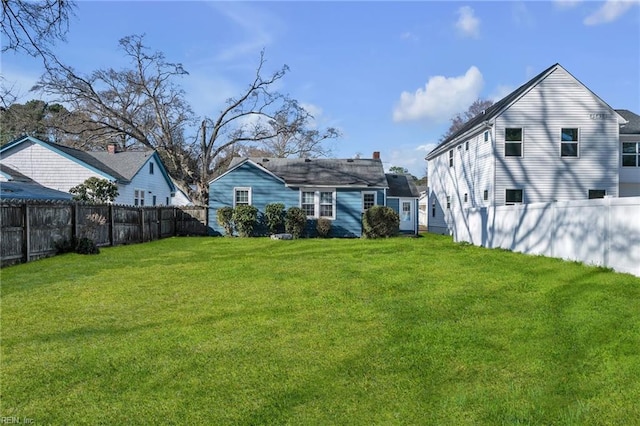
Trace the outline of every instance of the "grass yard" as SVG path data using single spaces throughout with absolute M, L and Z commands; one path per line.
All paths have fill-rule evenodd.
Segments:
M 574 263 L 456 244 L 446 237 L 427 235 L 421 238 L 273 241 L 269 239 L 175 238 L 139 245 L 104 248 L 98 257 L 69 254 L 1 270 L 1 416 L 43 424 L 216 424 L 369 425 L 373 424 L 494 425 L 506 424 L 613 425 L 638 424 L 640 417 L 640 278 Z

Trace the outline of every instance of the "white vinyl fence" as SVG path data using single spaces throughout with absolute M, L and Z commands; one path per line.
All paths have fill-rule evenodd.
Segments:
M 624 272 L 640 276 L 640 197 L 631 197 L 515 205 L 467 209 L 461 212 L 454 222 L 453 236 L 455 241 L 460 242 L 464 241 L 488 248 L 501 248 L 519 252 L 579 261 L 589 264 L 609 267 L 619 272 Z

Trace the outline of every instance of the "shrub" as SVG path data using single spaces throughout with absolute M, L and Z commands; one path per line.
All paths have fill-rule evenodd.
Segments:
M 302 234 L 304 230 L 307 220 L 306 215 L 302 209 L 298 207 L 292 207 L 287 210 L 285 218 L 285 226 L 286 232 L 292 234 L 295 238 L 299 238 Z
M 230 207 L 223 207 L 218 209 L 216 215 L 218 224 L 223 227 L 226 235 L 232 237 L 234 228 L 233 225 L 233 217 L 234 209 Z
M 84 238 L 79 239 L 76 248 L 76 252 L 79 254 L 99 254 L 99 249 L 93 240 L 89 238 L 84 237 Z
M 265 221 L 270 233 L 273 234 L 277 233 L 283 228 L 285 215 L 285 208 L 284 204 L 280 203 L 270 203 L 265 206 Z
M 330 219 L 324 218 L 319 218 L 317 221 L 316 225 L 316 229 L 319 237 L 323 238 L 327 238 L 329 235 L 331 230 L 332 222 Z
M 378 238 L 389 237 L 397 234 L 399 230 L 399 216 L 392 208 L 385 206 L 373 206 L 366 210 L 362 220 L 363 228 L 363 237 L 368 238 Z
M 258 220 L 258 210 L 254 206 L 246 205 L 239 205 L 234 208 L 232 217 L 234 225 L 240 237 L 251 237 Z
M 69 240 L 65 239 L 59 240 L 54 242 L 54 247 L 56 251 L 56 254 L 63 254 L 72 252 L 76 251 L 77 241 L 75 237 L 74 237 Z

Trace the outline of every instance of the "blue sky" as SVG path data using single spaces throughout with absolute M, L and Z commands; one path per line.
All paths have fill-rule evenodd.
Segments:
M 107 67 L 120 68 L 126 64 L 118 48 L 118 40 L 126 35 L 143 34 L 150 49 L 163 51 L 169 61 L 182 63 L 189 74 L 180 81 L 197 115 L 215 117 L 227 98 L 241 93 L 254 76 L 261 49 L 265 50 L 267 74 L 287 65 L 291 68 L 277 89 L 300 101 L 315 117 L 318 126 L 338 127 L 344 136 L 333 143 L 335 157 L 369 156 L 379 150 L 385 167 L 404 166 L 417 176 L 425 175 L 425 157 L 448 127 L 451 116 L 464 111 L 476 98 L 498 100 L 535 75 L 558 62 L 612 107 L 640 112 L 640 1 L 558 1 L 384 2 L 380 1 L 330 2 L 285 1 L 275 2 L 161 1 L 80 1 L 65 43 L 57 43 L 56 52 L 62 61 L 84 72 Z M 43 70 L 38 60 L 10 53 L 2 55 L 2 72 L 6 80 L 20 89 L 22 103 L 39 95 L 26 92 Z

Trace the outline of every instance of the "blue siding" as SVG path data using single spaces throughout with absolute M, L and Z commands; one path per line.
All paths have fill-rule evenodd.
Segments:
M 251 187 L 251 204 L 259 210 L 259 216 L 263 217 L 267 204 L 279 202 L 285 204 L 285 210 L 291 207 L 300 207 L 300 192 L 299 188 L 286 187 L 283 182 L 250 163 L 246 163 L 211 183 L 209 189 L 209 224 L 213 235 L 224 235 L 224 231 L 217 221 L 217 210 L 222 207 L 233 207 L 234 187 Z M 362 192 L 370 189 L 364 188 L 336 188 L 336 219 L 332 221 L 331 237 L 360 237 L 362 232 Z M 316 220 L 309 220 L 306 229 L 306 236 L 311 237 L 316 236 Z M 377 197 L 377 204 L 384 205 L 384 191 L 379 189 Z M 257 230 L 257 234 L 266 235 L 268 230 L 262 224 Z

